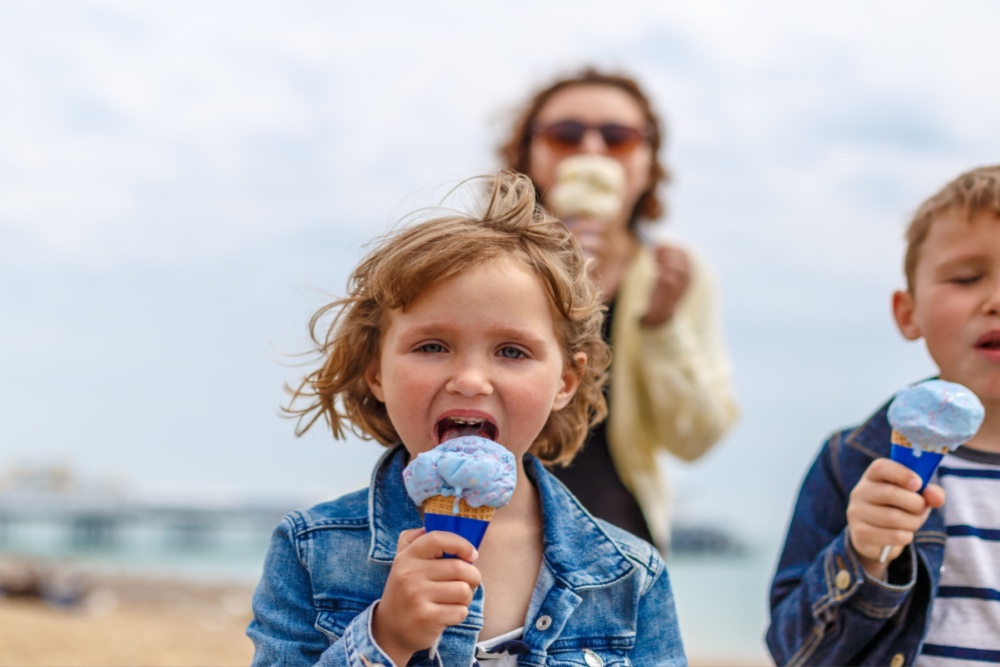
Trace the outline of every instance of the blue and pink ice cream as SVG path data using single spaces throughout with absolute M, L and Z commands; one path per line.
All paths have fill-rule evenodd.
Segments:
M 969 441 L 977 432 L 984 418 L 984 408 L 974 393 L 962 385 L 941 380 L 930 380 L 906 388 L 900 391 L 889 406 L 888 419 L 892 429 L 892 460 L 902 463 L 919 474 L 925 487 L 944 455 Z
M 506 505 L 512 497 L 517 481 L 516 462 L 512 453 L 501 445 L 482 437 L 468 435 L 447 440 L 431 450 L 415 457 L 404 470 L 403 477 L 408 494 L 416 505 L 423 508 L 426 530 L 446 530 L 460 534 L 478 548 L 496 508 Z

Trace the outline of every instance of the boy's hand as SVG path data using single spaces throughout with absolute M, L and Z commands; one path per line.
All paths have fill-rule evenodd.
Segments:
M 654 247 L 654 255 L 658 270 L 658 275 L 651 294 L 648 309 L 641 322 L 644 326 L 652 327 L 662 325 L 672 317 L 679 302 L 689 287 L 691 270 L 690 261 L 685 251 L 673 246 L 660 244 Z
M 848 530 L 852 546 L 859 557 L 863 568 L 874 578 L 884 579 L 889 562 L 898 557 L 906 546 L 912 542 L 915 533 L 925 522 L 932 508 L 942 507 L 944 500 L 944 490 L 936 484 L 929 484 L 921 494 L 915 493 L 921 486 L 920 477 L 904 465 L 885 458 L 879 458 L 872 462 L 851 493 L 847 511 Z M 878 562 L 883 546 L 892 546 L 887 563 Z
M 421 528 L 401 532 L 396 553 L 381 600 L 375 610 L 372 622 L 372 633 L 377 644 L 399 665 L 405 665 L 414 652 L 430 647 L 447 626 L 458 624 L 466 618 L 473 595 L 481 580 L 481 572 L 472 564 L 479 554 L 469 541 L 455 534 L 443 531 L 427 532 Z M 459 558 L 442 558 L 445 553 L 454 554 Z

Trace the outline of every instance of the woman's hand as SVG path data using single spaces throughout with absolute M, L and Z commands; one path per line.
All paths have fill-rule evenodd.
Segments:
M 690 285 L 691 270 L 690 261 L 685 251 L 673 246 L 662 244 L 653 248 L 658 274 L 651 295 L 647 312 L 640 321 L 643 326 L 650 327 L 660 326 L 672 318 L 678 304 Z
M 944 490 L 936 484 L 929 484 L 921 494 L 916 493 L 922 483 L 920 477 L 904 465 L 885 458 L 879 458 L 871 463 L 858 483 L 852 491 L 846 512 L 851 543 L 861 562 L 863 568 L 874 578 L 884 580 L 889 562 L 899 557 L 905 547 L 913 541 L 914 534 L 926 521 L 931 509 L 943 506 L 945 497 Z M 885 546 L 892 546 L 887 562 L 879 562 L 880 553 Z
M 472 563 L 478 558 L 478 552 L 469 541 L 455 534 L 443 531 L 427 532 L 422 528 L 401 532 L 397 550 L 381 600 L 374 611 L 371 630 L 376 643 L 399 665 L 405 665 L 415 651 L 430 648 L 447 626 L 459 624 L 467 617 L 474 592 L 481 581 L 481 573 Z M 443 558 L 445 553 L 456 554 L 458 558 Z

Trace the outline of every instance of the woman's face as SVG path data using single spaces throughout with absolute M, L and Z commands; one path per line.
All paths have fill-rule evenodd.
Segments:
M 653 153 L 647 140 L 641 139 L 630 151 L 609 150 L 600 132 L 589 128 L 576 146 L 556 145 L 537 134 L 532 138 L 529 156 L 529 175 L 543 193 L 543 199 L 556 180 L 556 167 L 560 161 L 571 155 L 587 153 L 605 155 L 616 159 L 625 169 L 626 178 L 624 211 L 628 217 L 637 200 L 649 187 Z M 588 126 L 598 126 L 611 123 L 645 132 L 648 128 L 648 122 L 638 102 L 628 93 L 616 87 L 599 84 L 579 84 L 560 90 L 547 100 L 536 115 L 535 127 L 545 127 L 561 121 L 572 120 Z

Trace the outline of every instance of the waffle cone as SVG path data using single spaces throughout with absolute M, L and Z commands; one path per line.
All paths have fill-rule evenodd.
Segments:
M 891 442 L 894 444 L 907 447 L 912 449 L 914 446 L 910 440 L 893 428 L 891 434 Z M 929 451 L 943 455 L 948 453 L 949 449 L 947 446 L 943 446 L 936 449 L 922 449 L 922 451 Z
M 895 429 L 892 429 L 891 434 L 891 443 L 912 448 L 913 446 L 911 442 L 902 434 Z
M 423 506 L 424 513 L 429 513 L 443 515 L 452 515 L 484 521 L 490 521 L 496 509 L 490 506 L 472 507 L 463 499 L 458 500 L 458 512 L 454 512 L 455 504 L 455 498 L 447 496 L 438 495 L 431 497 L 424 501 Z

